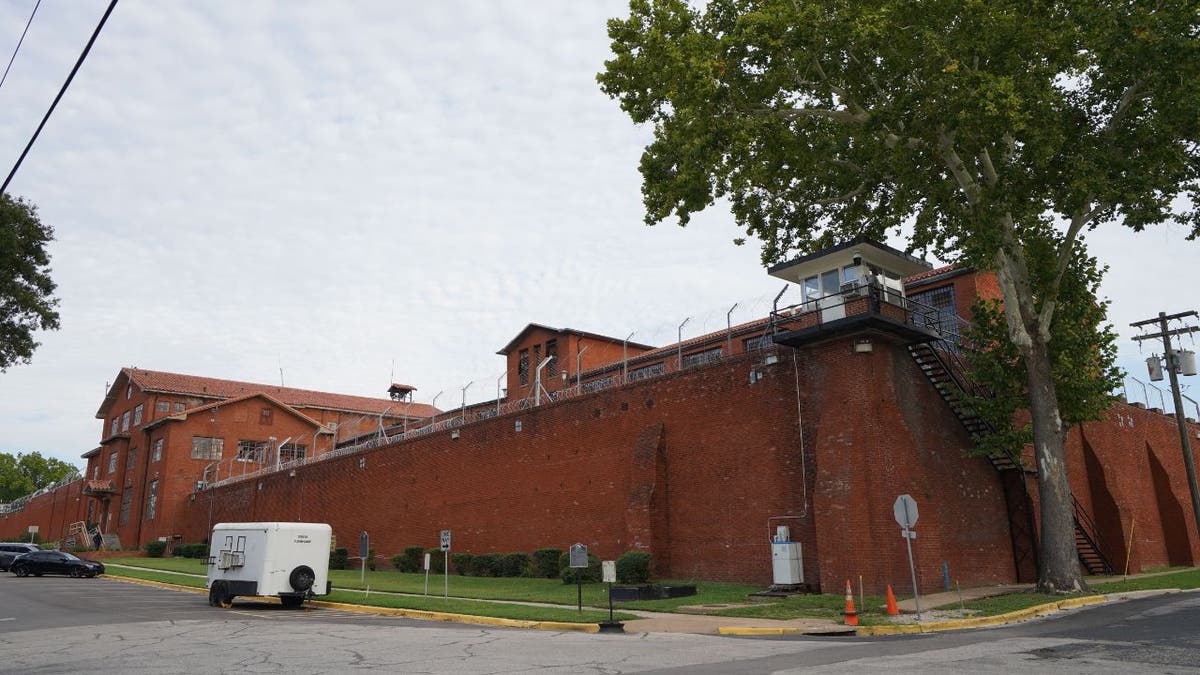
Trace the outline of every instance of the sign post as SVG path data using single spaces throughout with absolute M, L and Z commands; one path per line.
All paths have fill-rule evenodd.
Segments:
M 442 529 L 440 535 L 440 547 L 444 557 L 444 598 L 448 600 L 448 574 L 449 570 L 448 561 L 448 555 L 451 545 L 451 529 Z
M 423 567 L 425 574 L 425 596 L 428 597 L 429 585 L 429 573 L 431 565 L 431 554 L 427 551 L 424 555 Z
M 39 525 L 29 525 L 27 529 L 28 533 L 30 536 L 30 543 L 33 543 L 35 538 L 39 531 Z
M 912 551 L 912 540 L 916 538 L 916 532 L 912 529 L 919 517 L 917 505 L 914 499 L 909 494 L 902 494 L 896 500 L 893 507 L 895 519 L 902 529 L 902 537 L 905 538 L 907 549 L 914 596 L 914 602 L 918 623 L 921 619 L 918 588 Z
M 576 570 L 587 569 L 588 565 L 587 546 L 581 543 L 576 543 L 569 548 L 569 567 Z M 577 582 L 577 596 L 578 600 L 577 611 L 582 612 L 582 571 L 576 571 L 575 574 Z
M 599 632 L 612 632 L 623 633 L 623 623 L 614 621 L 612 588 L 616 580 L 616 561 L 602 561 L 602 581 L 608 585 L 608 594 L 610 614 L 608 621 L 600 622 L 599 627 Z
M 369 545 L 369 537 L 367 532 L 363 531 L 360 536 L 360 546 L 359 548 L 361 564 L 360 582 L 365 588 L 365 573 L 368 563 L 368 559 L 370 550 Z

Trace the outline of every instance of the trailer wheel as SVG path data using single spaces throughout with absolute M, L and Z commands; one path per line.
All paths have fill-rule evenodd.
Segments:
M 280 596 L 280 600 L 283 607 L 287 609 L 297 609 L 301 608 L 303 601 L 303 596 Z
M 289 576 L 289 582 L 294 591 L 305 592 L 309 590 L 313 587 L 315 580 L 315 575 L 312 569 L 305 565 L 301 565 L 292 570 Z
M 229 593 L 225 581 L 214 581 L 210 589 L 209 598 L 209 604 L 214 607 L 229 608 L 232 604 L 232 597 Z

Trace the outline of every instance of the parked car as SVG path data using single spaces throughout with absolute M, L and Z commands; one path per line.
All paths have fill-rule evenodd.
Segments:
M 23 554 L 40 550 L 40 547 L 35 544 L 18 542 L 0 542 L 0 571 L 7 571 L 15 557 Z
M 10 566 L 10 571 L 18 577 L 25 577 L 29 575 L 40 576 L 44 574 L 61 574 L 76 577 L 93 577 L 104 573 L 105 569 L 102 563 L 82 559 L 64 551 L 36 551 L 23 554 L 14 559 Z

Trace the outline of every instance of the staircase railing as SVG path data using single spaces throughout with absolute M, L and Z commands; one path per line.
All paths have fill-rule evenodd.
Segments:
M 1110 560 L 1104 554 L 1101 549 L 1098 528 L 1093 520 L 1072 493 L 1072 503 L 1075 525 L 1077 533 L 1082 536 L 1089 546 L 1092 552 L 1101 564 L 1103 573 L 1112 574 L 1114 570 Z

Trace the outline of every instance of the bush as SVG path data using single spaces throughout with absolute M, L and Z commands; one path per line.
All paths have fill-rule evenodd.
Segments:
M 176 545 L 172 551 L 172 556 L 177 557 L 200 559 L 206 559 L 208 556 L 208 546 L 204 543 L 181 543 Z M 147 548 L 148 553 L 150 548 Z
M 339 570 L 343 570 L 347 568 L 349 553 L 348 549 L 344 547 L 337 547 L 331 553 L 329 565 L 330 569 Z
M 431 557 L 430 572 L 434 574 L 442 574 L 445 570 L 445 561 L 443 553 L 439 547 L 428 548 L 427 550 Z
M 393 567 L 400 572 L 413 573 L 421 571 L 423 567 L 423 556 L 425 552 L 423 547 L 419 546 L 411 546 L 405 548 L 403 553 L 393 556 L 392 561 Z
M 191 545 L 190 558 L 197 559 L 208 559 L 209 549 L 207 544 L 203 543 L 195 543 Z
M 374 548 L 369 548 L 367 558 L 363 561 L 366 565 L 367 570 L 371 571 L 375 571 L 377 566 L 376 559 L 376 552 Z
M 469 553 L 453 553 L 449 556 L 453 568 L 456 573 L 464 576 L 473 574 L 472 568 L 474 555 Z
M 616 562 L 616 575 L 618 583 L 631 584 L 641 584 L 649 582 L 651 578 L 650 571 L 651 557 L 649 553 L 637 551 L 630 551 L 621 555 Z
M 471 565 L 471 575 L 479 577 L 497 577 L 501 576 L 501 554 L 491 553 L 474 555 Z
M 511 553 L 500 556 L 500 576 L 507 577 L 523 577 L 529 575 L 531 568 L 531 555 L 524 553 Z
M 595 555 L 588 552 L 588 568 L 570 568 L 569 563 L 569 552 L 564 552 L 560 558 L 560 575 L 565 584 L 577 584 L 577 574 L 582 583 L 591 583 L 598 582 L 602 579 L 601 560 Z
M 563 554 L 563 550 L 552 548 L 542 548 L 534 551 L 532 557 L 532 575 L 539 578 L 555 578 L 559 577 L 560 571 L 560 559 Z
M 163 541 L 149 541 L 144 547 L 148 557 L 155 558 L 162 558 L 167 544 Z

